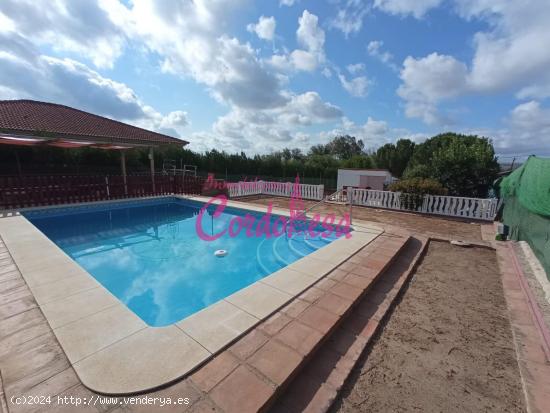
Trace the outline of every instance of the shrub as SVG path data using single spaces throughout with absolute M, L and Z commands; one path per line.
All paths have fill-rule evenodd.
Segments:
M 436 180 L 428 178 L 410 178 L 412 179 L 407 179 L 396 182 L 390 185 L 389 190 L 396 192 L 401 192 L 400 199 L 402 207 L 406 209 L 416 211 L 422 206 L 424 195 L 428 194 L 433 195 L 446 195 L 448 191 Z
M 401 192 L 413 194 L 419 194 L 423 195 L 427 194 L 434 195 L 446 195 L 448 191 L 443 187 L 441 183 L 433 179 L 427 178 L 411 178 L 398 181 L 390 185 L 390 190 L 396 192 Z

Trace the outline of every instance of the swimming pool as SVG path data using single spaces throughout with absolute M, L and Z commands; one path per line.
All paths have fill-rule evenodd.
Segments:
M 47 209 L 24 212 L 26 218 L 146 323 L 152 327 L 168 326 L 181 320 L 325 246 L 339 237 L 334 232 L 326 237 L 310 237 L 306 232 L 267 237 L 248 236 L 244 230 L 232 237 L 227 229 L 236 217 L 254 216 L 257 225 L 262 215 L 251 211 L 228 207 L 218 216 L 214 216 L 215 206 L 209 207 L 208 212 L 202 215 L 199 226 L 204 233 L 213 237 L 226 230 L 223 235 L 212 241 L 205 241 L 199 237 L 196 226 L 200 211 L 204 203 L 176 198 L 163 198 L 154 200 L 111 203 L 91 206 Z M 227 250 L 227 255 L 221 259 L 213 254 L 218 250 Z M 279 216 L 271 216 L 270 224 L 274 225 Z M 315 230 L 323 231 L 319 225 Z

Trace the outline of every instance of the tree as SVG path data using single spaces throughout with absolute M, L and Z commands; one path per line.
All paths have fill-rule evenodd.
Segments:
M 485 197 L 499 170 L 498 163 L 494 153 L 493 145 L 489 139 L 472 135 L 463 135 L 451 133 L 446 133 L 431 138 L 415 147 L 413 155 L 404 174 L 406 178 L 432 178 L 438 181 L 449 190 L 449 194 L 458 196 L 479 197 Z
M 346 168 L 354 168 L 369 169 L 374 167 L 374 163 L 370 156 L 364 155 L 353 155 L 352 157 L 342 162 L 342 166 Z
M 407 166 L 413 154 L 415 146 L 415 143 L 407 139 L 401 139 L 397 141 L 395 145 L 390 143 L 382 146 L 376 151 L 375 158 L 377 166 L 381 168 L 387 169 L 396 177 L 401 177 Z
M 309 151 L 308 156 L 321 155 L 326 155 L 330 154 L 329 150 L 327 146 L 328 145 L 318 144 L 312 146 Z
M 362 140 L 356 140 L 356 138 L 348 135 L 344 135 L 342 136 L 337 136 L 330 142 L 326 146 L 329 153 L 341 160 L 350 159 L 354 155 L 359 155 L 363 154 L 364 144 Z

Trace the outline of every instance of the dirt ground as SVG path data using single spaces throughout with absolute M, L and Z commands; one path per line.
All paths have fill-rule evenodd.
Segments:
M 525 410 L 517 363 L 494 251 L 480 248 L 463 248 L 440 242 L 431 242 L 427 254 L 418 269 L 410 285 L 380 334 L 355 368 L 331 411 L 340 413 L 357 412 L 520 412 Z
M 411 213 L 377 209 L 373 208 L 354 206 L 353 213 L 353 218 L 401 227 L 416 233 L 433 236 L 441 236 L 445 238 L 453 237 L 453 239 L 472 240 L 482 240 L 481 235 L 480 222 L 446 218 L 445 219 L 434 216 L 422 215 Z M 266 205 L 272 202 L 274 207 L 284 208 L 285 209 L 289 208 L 289 198 L 257 196 L 238 199 L 237 200 Z M 313 209 L 313 212 L 334 212 L 341 215 L 349 212 L 349 207 L 336 204 L 329 204 L 323 203 Z M 305 201 L 306 207 L 316 204 L 312 201 Z

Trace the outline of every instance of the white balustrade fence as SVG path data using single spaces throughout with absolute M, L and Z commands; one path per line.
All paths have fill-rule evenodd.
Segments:
M 229 193 L 230 198 L 243 196 L 256 195 L 262 193 L 263 185 L 263 181 L 245 181 L 247 182 L 230 183 L 226 183 Z
M 276 196 L 291 197 L 294 189 L 295 184 L 290 182 L 253 181 L 242 181 L 244 182 L 230 183 L 226 183 L 229 193 L 230 198 L 252 195 L 257 195 L 262 194 Z M 321 200 L 324 195 L 324 185 L 320 185 L 298 184 L 297 188 L 299 196 L 304 199 Z
M 353 200 L 353 204 L 357 205 L 389 209 L 398 210 L 406 210 L 424 213 L 492 221 L 496 215 L 498 208 L 498 198 L 492 198 L 487 199 L 432 195 L 426 195 L 422 196 L 398 192 L 357 189 L 348 188 Z

